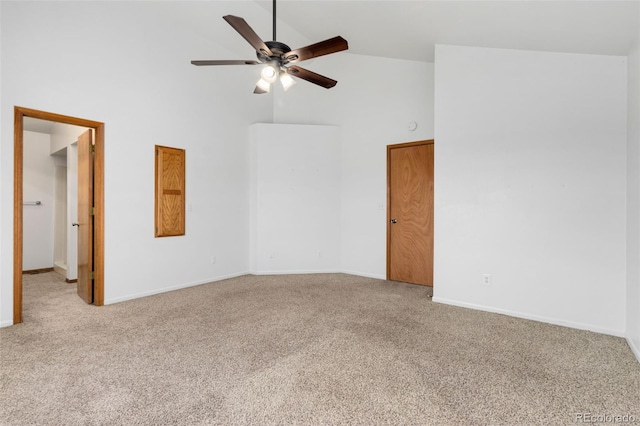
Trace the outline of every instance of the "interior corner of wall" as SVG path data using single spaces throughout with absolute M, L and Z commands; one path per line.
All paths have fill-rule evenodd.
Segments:
M 638 361 L 639 363 L 640 361 L 640 340 L 636 340 L 632 337 L 627 336 L 626 339 L 629 346 Z

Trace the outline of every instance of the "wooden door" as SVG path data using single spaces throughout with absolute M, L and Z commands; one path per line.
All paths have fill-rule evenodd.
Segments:
M 427 141 L 387 146 L 388 185 L 387 264 L 387 279 L 397 281 L 433 286 L 433 214 L 434 208 L 433 193 L 434 155 L 433 140 Z
M 78 253 L 78 270 L 77 293 L 86 303 L 93 303 L 93 248 L 94 226 L 94 184 L 93 161 L 93 145 L 92 130 L 87 130 L 78 139 Z
M 181 236 L 185 234 L 185 157 L 186 153 L 184 149 L 160 146 L 155 145 L 155 237 Z

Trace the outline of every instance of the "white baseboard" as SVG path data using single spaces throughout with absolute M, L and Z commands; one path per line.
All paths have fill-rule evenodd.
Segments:
M 53 268 L 55 272 L 61 275 L 66 278 L 67 278 L 67 265 L 59 262 L 55 262 Z
M 326 274 L 339 273 L 342 271 L 336 270 L 269 270 L 265 271 L 252 271 L 251 274 L 254 275 L 286 275 L 307 274 Z
M 0 328 L 6 327 L 14 325 L 13 321 L 11 320 L 9 321 L 4 321 L 0 322 Z
M 628 344 L 635 356 L 638 361 L 639 363 L 640 361 L 640 348 L 636 343 L 634 340 L 629 337 L 626 338 Z
M 437 303 L 439 303 L 467 308 L 482 311 L 496 313 L 519 318 L 557 325 L 567 327 L 620 337 L 625 337 L 624 330 L 611 329 L 588 324 L 562 320 L 554 318 L 528 314 L 519 312 L 473 304 L 437 297 L 434 296 L 432 300 Z
M 282 275 L 305 274 L 335 274 L 339 273 L 376 279 L 386 280 L 386 277 L 381 275 L 365 273 L 356 271 L 344 270 L 274 270 L 272 271 L 252 271 L 251 274 L 254 275 Z
M 356 271 L 346 270 L 342 270 L 341 273 L 352 275 L 359 276 L 376 279 L 385 280 L 386 280 L 386 276 L 385 275 L 373 274 Z
M 145 292 L 137 293 L 115 298 L 107 299 L 105 301 L 105 305 L 113 304 L 149 296 L 186 288 L 205 284 L 243 276 L 249 274 L 249 272 L 241 272 L 227 275 L 214 277 L 203 280 L 179 284 Z

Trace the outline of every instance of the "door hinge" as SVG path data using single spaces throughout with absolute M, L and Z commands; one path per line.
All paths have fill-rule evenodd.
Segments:
M 90 271 L 89 274 L 89 280 L 94 280 L 94 271 Z
M 93 144 L 91 144 L 91 152 L 95 152 L 95 145 Z
M 95 207 L 90 207 L 89 210 L 89 215 L 93 216 L 94 214 L 95 216 Z

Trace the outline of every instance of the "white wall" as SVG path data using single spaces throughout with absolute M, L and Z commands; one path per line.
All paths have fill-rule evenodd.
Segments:
M 640 35 L 636 34 L 628 55 L 627 134 L 627 282 L 626 307 L 627 311 L 626 324 L 626 337 L 638 360 L 640 360 Z
M 625 326 L 626 104 L 626 58 L 448 46 L 438 45 L 436 49 L 435 111 L 436 146 L 435 155 L 435 301 L 498 312 L 617 335 L 624 335 Z M 483 286 L 481 277 L 486 273 L 492 274 L 492 286 Z
M 341 270 L 384 278 L 386 214 L 386 145 L 434 137 L 434 66 L 429 64 L 340 53 L 305 63 L 307 68 L 340 80 L 331 91 L 301 81 L 292 91 L 259 97 L 250 94 L 257 77 L 255 68 L 195 68 L 188 63 L 192 59 L 236 57 L 247 44 L 223 25 L 210 27 L 217 35 L 193 33 L 187 22 L 179 23 L 182 7 L 205 7 L 202 3 L 109 2 L 1 2 L 0 122 L 11 124 L 14 104 L 106 122 L 106 303 L 241 274 L 250 270 L 248 126 L 257 122 L 336 125 L 340 127 L 341 189 Z M 638 93 L 638 40 L 629 59 L 629 136 L 627 140 L 629 175 L 624 177 L 624 87 L 621 58 L 447 47 L 438 47 L 438 107 L 436 153 L 436 300 L 622 335 L 626 318 L 628 340 L 640 343 L 640 290 L 638 282 L 638 221 L 630 220 L 627 240 L 628 280 L 624 285 L 624 200 L 627 185 L 628 214 L 638 216 L 638 107 L 630 97 Z M 187 235 L 183 238 L 153 239 L 153 144 L 187 148 Z M 12 243 L 13 139 L 11 126 L 0 126 L 0 325 L 12 324 Z M 270 15 L 252 2 L 209 2 L 203 20 L 229 13 L 245 17 L 259 33 L 269 32 Z M 492 287 L 478 287 L 480 273 L 493 273 Z M 406 129 L 409 120 L 419 123 L 415 133 Z M 294 48 L 311 41 L 297 39 Z
M 78 227 L 71 225 L 78 222 L 77 212 L 78 210 L 78 192 L 77 188 L 78 182 L 78 156 L 77 141 L 67 146 L 66 153 L 67 157 L 67 196 L 66 239 L 66 245 L 67 249 L 66 258 L 67 264 L 66 277 L 69 281 L 77 279 L 77 275 L 78 267 L 77 263 L 78 249 L 77 251 L 78 244 L 77 240 L 78 236 Z
M 259 274 L 336 272 L 340 270 L 340 156 L 339 129 L 334 126 L 268 124 L 255 124 L 251 129 L 251 272 Z
M 64 244 L 65 248 L 64 263 L 65 268 L 64 273 L 66 280 L 77 280 L 77 236 L 78 228 L 70 225 L 78 221 L 77 214 L 77 145 L 78 137 L 89 129 L 84 127 L 59 123 L 53 123 L 51 130 L 51 153 L 58 153 L 64 150 L 64 154 L 66 158 L 67 171 L 66 176 L 66 209 L 64 222 L 61 222 L 60 229 L 64 231 Z
M 54 269 L 60 273 L 66 278 L 67 266 L 67 235 L 68 227 L 72 226 L 67 224 L 67 165 L 55 164 L 54 203 Z M 66 164 L 66 154 L 64 158 Z
M 252 89 L 259 71 L 251 67 L 193 67 L 189 60 L 201 58 L 228 58 L 239 54 L 226 49 L 227 40 L 234 40 L 233 29 L 226 38 L 205 38 L 173 20 L 171 14 L 158 13 L 161 3 L 149 2 L 1 2 L 1 123 L 12 123 L 15 105 L 105 122 L 105 302 L 109 303 L 245 273 L 249 270 L 248 193 L 248 128 L 251 123 L 271 121 L 272 115 L 271 98 L 253 96 Z M 187 212 L 186 236 L 154 239 L 154 144 L 186 148 L 186 200 L 191 209 Z M 0 128 L 1 209 L 3 213 L 0 225 L 0 325 L 12 323 L 12 214 L 13 168 L 13 126 L 5 125 Z M 253 2 L 212 2 L 208 5 L 215 18 L 229 13 L 270 26 L 269 13 Z M 180 2 L 180 7 L 199 7 L 198 2 Z M 211 255 L 217 255 L 217 264 L 210 264 Z
M 322 124 L 339 126 L 341 131 L 341 238 L 342 268 L 344 272 L 379 278 L 386 277 L 386 145 L 433 138 L 433 64 L 429 63 L 356 55 L 343 52 L 311 61 L 305 66 L 309 69 L 337 80 L 338 84 L 329 90 L 301 81 L 292 89 L 286 92 L 275 90 L 274 121 L 279 123 Z M 413 132 L 407 129 L 410 121 L 416 121 L 419 127 Z
M 339 85 L 329 91 L 301 82 L 291 92 L 259 97 L 250 93 L 258 75 L 254 68 L 197 68 L 188 63 L 193 58 L 227 58 L 246 47 L 243 40 L 192 33 L 189 25 L 176 24 L 182 7 L 203 7 L 196 2 L 177 5 L 173 3 L 65 3 L 2 3 L 2 122 L 10 122 L 14 104 L 106 122 L 106 264 L 105 289 L 107 303 L 242 273 L 249 270 L 248 155 L 248 126 L 256 122 L 331 124 L 341 126 L 342 183 L 342 235 L 343 270 L 383 278 L 385 269 L 386 189 L 385 146 L 391 144 L 433 137 L 432 64 L 345 54 L 309 61 L 307 67 L 339 79 Z M 153 240 L 153 159 L 150 153 L 154 143 L 187 148 L 187 237 Z M 0 277 L 0 324 L 10 324 L 12 292 L 11 281 L 12 217 L 4 215 L 0 229 L 3 253 Z M 207 6 L 219 8 L 215 16 L 231 13 L 244 17 L 262 32 L 270 26 L 269 12 L 249 2 L 215 2 Z M 0 129 L 3 211 L 10 206 L 12 189 L 12 137 L 9 126 Z M 406 130 L 409 120 L 419 122 L 416 133 Z M 41 59 L 48 62 L 47 74 L 41 73 Z M 310 42 L 299 38 L 291 42 L 297 46 Z M 140 251 L 148 253 L 143 259 L 135 259 Z M 78 52 L 89 52 L 81 61 Z M 216 264 L 209 263 L 212 256 L 218 257 Z M 79 30 L 87 36 L 78 39 Z M 143 33 L 138 22 L 145 22 Z
M 50 133 L 51 135 L 51 154 L 54 154 L 64 149 L 74 142 L 77 142 L 78 137 L 87 130 L 87 128 L 73 125 L 58 123 L 53 123 Z
M 23 161 L 23 199 L 25 203 L 41 201 L 41 205 L 23 205 L 23 270 L 29 270 L 53 267 L 54 253 L 54 194 L 55 172 L 54 158 L 49 155 L 50 135 L 25 131 L 24 136 Z

